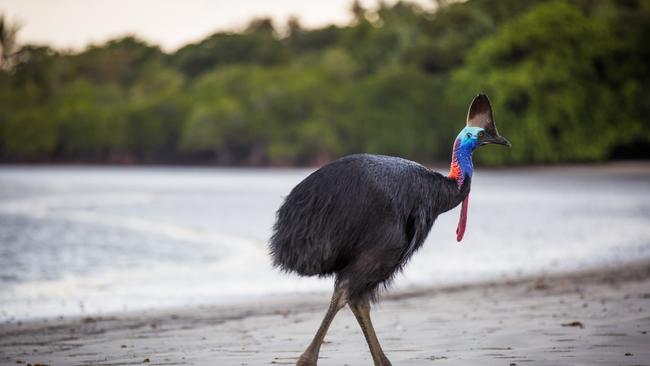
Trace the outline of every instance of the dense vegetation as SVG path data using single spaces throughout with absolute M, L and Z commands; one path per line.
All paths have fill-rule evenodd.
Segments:
M 369 10 L 353 3 L 354 21 L 348 26 L 305 29 L 294 19 L 280 33 L 268 19 L 253 20 L 246 30 L 237 33 L 221 32 L 169 54 L 132 36 L 89 47 L 82 52 L 62 52 L 43 46 L 13 44 L 16 28 L 0 18 L 0 162 L 74 161 L 124 163 L 171 162 L 212 162 L 220 164 L 271 165 L 318 164 L 344 154 L 366 152 L 399 155 L 422 161 L 447 160 L 455 133 L 463 126 L 467 104 L 478 91 L 485 91 L 491 97 L 500 131 L 512 141 L 513 149 L 486 149 L 476 158 L 492 164 L 571 162 L 650 157 L 650 0 L 502 1 L 474 0 L 442 6 L 434 13 L 404 2 Z

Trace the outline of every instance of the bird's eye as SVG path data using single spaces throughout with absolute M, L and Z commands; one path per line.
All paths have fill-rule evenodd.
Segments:
M 472 137 L 471 133 L 467 133 L 467 138 L 471 138 Z
M 484 136 L 484 132 L 482 131 L 480 131 L 478 135 L 479 137 L 483 137 Z

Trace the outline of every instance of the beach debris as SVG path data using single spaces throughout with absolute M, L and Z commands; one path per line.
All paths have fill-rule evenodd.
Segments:
M 428 357 L 425 359 L 433 361 L 437 360 L 448 359 L 446 356 L 437 356 L 433 355 Z
M 533 289 L 538 290 L 545 290 L 549 288 L 550 287 L 546 282 L 544 278 L 540 278 L 536 280 L 533 285 Z
M 125 344 L 121 345 L 121 348 L 127 348 L 127 345 L 123 345 Z
M 628 356 L 633 356 L 633 354 L 629 352 L 627 352 L 623 355 Z
M 584 328 L 584 324 L 582 322 L 578 321 L 572 321 L 572 322 L 560 324 L 564 327 L 578 327 L 582 329 Z
M 149 363 L 150 361 L 150 359 L 149 358 L 145 358 L 142 362 L 143 363 Z

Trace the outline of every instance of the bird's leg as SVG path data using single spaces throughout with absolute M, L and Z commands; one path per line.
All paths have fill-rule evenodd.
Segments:
M 329 327 L 337 312 L 347 304 L 347 298 L 346 291 L 340 283 L 337 283 L 327 312 L 313 340 L 297 361 L 297 366 L 316 366 L 320 348 Z
M 357 320 L 367 341 L 375 366 L 391 366 L 391 363 L 385 355 L 376 336 L 370 317 L 370 303 L 367 297 L 350 303 L 349 305 Z

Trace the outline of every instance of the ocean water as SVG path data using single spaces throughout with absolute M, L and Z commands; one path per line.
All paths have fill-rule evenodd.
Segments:
M 209 168 L 48 166 L 29 167 L 0 167 L 0 321 L 48 317 L 107 314 L 113 312 L 190 305 L 262 300 L 268 296 L 331 290 L 331 280 L 298 277 L 280 273 L 271 267 L 267 247 L 275 212 L 290 189 L 312 171 L 303 169 L 233 169 Z M 398 288 L 478 281 L 583 268 L 603 264 L 619 264 L 650 257 L 650 164 L 632 166 L 491 170 L 478 168 L 473 179 L 466 235 L 461 245 L 454 240 L 459 207 L 439 217 L 425 244 L 393 285 Z

